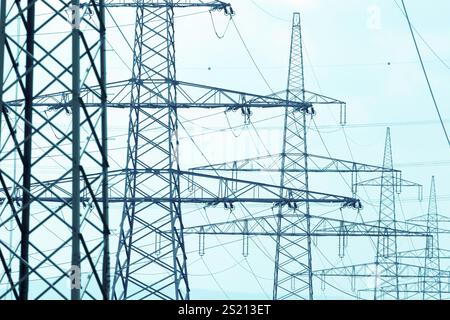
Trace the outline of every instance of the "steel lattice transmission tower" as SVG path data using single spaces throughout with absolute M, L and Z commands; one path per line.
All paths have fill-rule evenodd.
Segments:
M 133 73 L 131 81 L 131 99 L 125 186 L 123 212 L 113 288 L 113 294 L 115 299 L 134 298 L 144 298 L 150 296 L 166 299 L 172 298 L 172 291 L 175 299 L 189 299 L 189 291 L 181 210 L 178 147 L 177 85 L 176 80 L 174 11 L 176 7 L 204 7 L 227 10 L 229 5 L 219 1 L 206 2 L 198 1 L 179 1 L 169 0 L 157 2 L 140 0 L 136 2 L 135 36 L 133 58 Z M 135 197 L 149 195 L 144 186 L 151 186 L 156 194 L 162 194 L 171 200 L 166 203 L 137 203 Z M 144 104 L 162 103 L 167 105 L 152 113 L 140 107 Z M 145 280 L 135 275 L 136 273 L 163 274 L 155 280 L 150 278 Z M 138 174 L 138 170 L 149 170 L 153 170 L 144 176 Z M 167 229 L 170 233 L 161 232 Z M 145 130 L 152 127 L 152 131 Z
M 379 188 L 379 208 L 377 221 L 366 223 L 377 224 L 376 249 L 374 262 L 364 263 L 340 267 L 318 270 L 313 272 L 323 278 L 348 278 L 352 284 L 352 291 L 371 294 L 371 298 L 376 300 L 388 298 L 393 299 L 399 299 L 402 285 L 404 280 L 417 280 L 421 270 L 419 266 L 407 264 L 399 261 L 398 241 L 403 233 L 409 233 L 411 237 L 415 233 L 419 233 L 426 239 L 429 235 L 426 228 L 422 225 L 408 222 L 401 222 L 396 219 L 395 208 L 396 194 L 401 192 L 401 188 L 408 187 L 418 188 L 419 193 L 418 199 L 422 200 L 422 185 L 403 179 L 400 174 L 393 169 L 392 147 L 390 129 L 387 128 L 384 148 L 383 165 L 387 170 L 382 172 L 382 176 L 372 179 L 356 182 L 354 189 L 356 194 L 358 187 L 370 187 Z M 367 281 L 364 289 L 357 289 L 356 279 L 374 279 L 373 287 L 367 288 Z M 449 273 L 445 273 L 447 278 Z
M 5 124 L 7 135 L 0 142 L 0 229 L 0 279 L 8 284 L 7 290 L 0 292 L 0 299 L 12 294 L 17 299 L 39 298 L 189 299 L 189 287 L 184 239 L 186 233 L 235 234 L 235 230 L 247 237 L 251 235 L 267 235 L 276 239 L 276 255 L 273 290 L 275 299 L 313 299 L 311 245 L 311 236 L 374 236 L 380 234 L 380 226 L 309 215 L 309 203 L 334 203 L 345 207 L 360 208 L 360 202 L 356 198 L 310 191 L 307 173 L 345 172 L 353 174 L 360 172 L 399 172 L 392 169 L 307 154 L 305 116 L 314 114 L 313 105 L 329 104 L 346 105 L 341 101 L 306 91 L 304 87 L 300 16 L 294 13 L 291 41 L 290 68 L 286 100 L 275 95 L 265 96 L 178 81 L 176 76 L 174 11 L 180 8 L 201 7 L 233 14 L 230 4 L 219 1 L 93 1 L 80 5 L 79 1 L 60 1 L 55 7 L 43 2 L 28 0 L 26 6 L 17 1 L 1 0 L 0 31 L 1 125 Z M 180 168 L 178 144 L 179 110 L 192 108 L 248 111 L 252 108 L 282 108 L 286 110 L 282 153 L 261 159 L 248 159 L 228 164 L 212 165 L 185 171 Z M 136 9 L 132 78 L 110 83 L 106 82 L 105 7 L 118 8 L 130 7 Z M 184 228 L 181 209 L 183 203 L 205 205 L 260 203 L 277 208 L 279 214 L 207 226 Z M 116 170 L 109 170 L 107 143 L 107 109 L 130 109 L 126 165 Z M 123 205 L 113 285 L 109 284 L 109 206 L 112 202 Z M 271 164 L 264 168 L 280 177 L 280 185 L 272 185 L 255 180 L 238 178 L 247 172 L 261 172 L 260 164 L 266 161 Z M 383 227 L 384 236 L 423 236 L 423 232 Z M 14 39 L 12 24 L 15 19 L 27 27 L 27 36 L 23 43 Z M 16 156 L 19 158 L 19 174 L 5 164 Z M 61 30 L 52 41 L 43 36 L 56 29 Z M 62 168 L 49 173 L 49 160 Z M 123 186 L 123 192 L 113 192 L 109 185 Z M 82 33 L 83 26 L 95 32 Z M 72 58 L 67 62 L 67 52 L 72 52 Z M 72 288 L 68 288 L 66 280 L 72 280 Z M 19 97 L 14 97 L 15 88 L 19 89 Z M 214 175 L 198 171 L 215 171 Z M 40 13 L 47 13 L 45 20 Z M 307 159 L 314 159 L 312 166 Z
M 437 203 L 435 182 L 435 178 L 433 175 L 431 182 L 427 219 L 427 232 L 432 236 L 427 238 L 425 253 L 425 267 L 423 281 L 423 300 L 437 299 L 440 300 L 442 296 L 442 287 L 440 274 L 441 268 L 440 262 L 439 229 L 439 221 Z
M 386 285 L 397 287 L 399 283 L 398 274 L 397 239 L 396 234 L 392 235 L 384 235 L 381 231 L 377 238 L 377 248 L 375 264 L 376 268 L 375 273 L 377 275 L 375 279 L 374 300 L 379 299 L 378 287 Z M 380 194 L 379 215 L 378 224 L 380 228 L 391 228 L 396 229 L 395 198 L 395 178 L 392 172 L 382 173 L 381 179 Z M 384 154 L 383 163 L 383 167 L 385 167 L 393 169 L 393 164 L 390 128 L 387 128 Z M 395 293 L 395 298 L 399 300 L 399 294 L 397 289 Z M 381 283 L 377 282 L 381 279 Z
M 449 222 L 448 218 L 442 215 L 438 214 L 437 198 L 436 193 L 435 180 L 434 175 L 431 180 L 429 199 L 427 214 L 407 220 L 412 223 L 424 224 L 428 235 L 424 248 L 403 251 L 398 253 L 398 258 L 404 260 L 410 260 L 417 261 L 419 269 L 415 281 L 401 283 L 399 287 L 399 291 L 406 299 L 410 298 L 415 299 L 419 297 L 425 300 L 440 300 L 444 297 L 448 297 L 449 292 L 448 287 L 446 290 L 444 280 L 449 280 L 449 274 L 441 265 L 441 260 L 450 258 L 449 251 L 440 247 L 439 238 L 441 234 L 449 234 L 448 230 L 444 229 L 440 226 L 440 222 Z M 385 286 L 380 288 L 383 292 L 391 292 L 394 288 L 391 286 Z
M 31 0 L 25 1 L 1 0 L 0 5 L 0 121 L 5 134 L 0 142 L 0 185 L 2 196 L 0 202 L 0 270 L 0 280 L 8 285 L 0 294 L 0 299 L 12 295 L 17 299 L 76 299 L 91 296 L 107 298 L 109 287 L 109 237 L 107 196 L 108 182 L 106 178 L 108 169 L 107 152 L 105 12 L 104 0 L 90 2 L 92 8 L 80 4 L 80 0 L 48 2 Z M 52 100 L 59 108 L 50 110 L 39 104 L 41 96 L 54 95 L 65 91 L 64 96 L 59 96 Z M 96 194 L 89 208 L 82 205 L 81 194 Z M 97 92 L 89 97 L 89 102 L 95 102 L 95 107 L 86 108 L 87 98 L 81 92 L 89 92 L 95 87 Z M 70 179 L 62 199 L 56 190 L 61 182 Z M 26 28 L 26 36 L 20 39 L 15 36 L 17 31 L 15 22 Z M 41 199 L 44 195 L 61 199 L 58 204 L 46 203 Z M 95 180 L 90 178 L 90 172 L 100 173 Z M 43 181 L 53 179 L 53 185 L 45 185 Z M 11 165 L 17 157 L 17 169 Z M 53 171 L 48 168 L 55 164 L 59 165 Z M 88 33 L 82 32 L 88 27 L 93 29 Z M 48 37 L 48 33 L 52 33 L 51 42 Z
M 274 290 L 273 295 L 274 299 L 292 296 L 313 300 L 311 241 L 311 225 L 309 220 L 310 212 L 310 206 L 307 201 L 302 207 L 298 208 L 297 215 L 294 220 L 284 217 L 287 209 L 280 206 L 278 215 L 275 260 L 274 283 Z M 306 116 L 312 109 L 312 105 L 302 110 L 297 110 L 293 108 L 286 108 L 284 123 L 283 145 L 281 156 L 281 170 L 280 185 L 300 188 L 309 191 L 307 150 L 306 131 Z M 292 26 L 287 95 L 287 100 L 305 101 L 305 92 L 301 24 L 300 14 L 294 12 Z M 301 237 L 294 241 L 283 236 L 282 232 L 285 228 L 296 224 L 295 219 L 306 220 L 305 237 Z M 300 171 L 290 173 L 284 169 L 295 167 Z M 299 275 L 307 273 L 306 277 Z

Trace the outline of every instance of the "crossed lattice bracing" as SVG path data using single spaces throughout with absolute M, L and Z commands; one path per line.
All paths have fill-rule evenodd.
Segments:
M 107 173 L 106 135 L 105 48 L 104 1 L 90 2 L 90 8 L 80 5 L 79 1 L 60 1 L 50 4 L 45 1 L 12 1 L 2 0 L 1 4 L 0 69 L 0 89 L 2 137 L 0 141 L 0 178 L 3 200 L 0 207 L 0 252 L 1 264 L 0 281 L 5 284 L 0 293 L 1 298 L 10 297 L 21 299 L 73 299 L 108 296 L 108 236 L 108 215 L 107 204 L 103 197 L 108 184 L 103 175 Z M 55 185 L 67 178 L 71 179 L 66 200 L 53 204 L 43 202 L 40 198 L 44 192 L 56 196 L 50 189 L 44 188 L 37 192 L 32 191 L 32 185 L 42 185 L 44 180 L 53 179 Z M 36 105 L 39 96 L 50 95 L 62 91 L 67 92 L 65 108 L 48 111 Z M 105 206 L 94 200 L 95 207 L 93 211 L 83 209 L 79 200 L 80 192 L 95 190 Z M 98 88 L 97 93 L 90 98 L 97 103 L 95 108 L 86 108 L 84 99 L 79 91 L 89 91 L 92 86 Z M 25 28 L 25 37 L 18 37 L 16 23 Z M 90 171 L 102 173 L 95 182 L 89 178 Z M 48 165 L 58 163 L 58 169 L 48 170 Z M 86 27 L 93 30 L 89 33 L 82 32 Z M 20 101 L 20 103 L 10 103 L 6 101 Z M 51 41 L 48 36 L 52 32 Z

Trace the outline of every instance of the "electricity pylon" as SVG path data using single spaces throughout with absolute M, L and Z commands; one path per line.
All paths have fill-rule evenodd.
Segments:
M 108 169 L 107 153 L 106 74 L 105 1 L 92 2 L 92 8 L 80 4 L 80 0 L 48 2 L 31 0 L 25 1 L 1 0 L 0 5 L 0 121 L 4 135 L 0 145 L 0 183 L 2 198 L 0 202 L 0 280 L 8 286 L 0 294 L 0 299 L 12 295 L 17 299 L 77 299 L 94 296 L 107 299 L 109 287 L 109 234 L 107 196 L 108 182 L 106 178 Z M 41 201 L 43 195 L 59 197 L 51 188 L 45 187 L 36 192 L 32 191 L 33 185 L 42 185 L 45 180 L 53 179 L 55 185 L 70 177 L 70 182 L 65 191 L 66 199 L 54 205 Z M 53 101 L 66 104 L 64 108 L 49 110 L 38 104 L 40 96 L 56 94 L 65 91 L 65 96 Z M 79 194 L 95 191 L 97 196 L 93 201 L 93 208 L 82 208 Z M 89 92 L 94 87 L 98 88 L 89 100 L 95 103 L 95 107 L 87 108 L 85 99 L 80 92 Z M 18 39 L 14 36 L 17 32 L 15 21 L 26 28 L 26 37 Z M 10 165 L 15 156 L 19 158 L 17 171 Z M 90 171 L 100 173 L 97 180 L 89 179 Z M 58 163 L 58 170 L 48 170 L 48 165 Z M 48 32 L 53 34 L 52 41 L 48 40 Z M 87 28 L 93 29 L 90 33 L 82 32 Z M 47 13 L 43 20 L 41 12 Z M 7 228 L 12 223 L 12 230 Z
M 375 301 L 379 298 L 378 287 L 386 284 L 398 287 L 399 283 L 398 275 L 397 238 L 396 233 L 392 236 L 386 235 L 380 232 L 377 238 L 377 248 L 375 264 L 376 268 L 375 273 L 381 277 L 375 277 L 374 297 Z M 394 175 L 389 173 L 383 173 L 381 177 L 380 192 L 379 218 L 378 223 L 379 227 L 391 228 L 395 229 L 397 221 L 395 206 L 395 184 Z M 392 148 L 391 143 L 390 129 L 387 128 L 383 163 L 383 167 L 393 168 Z M 399 295 L 397 291 L 394 298 L 399 299 Z M 377 282 L 381 279 L 381 283 Z
M 442 297 L 441 290 L 442 292 L 442 286 L 440 277 L 441 263 L 440 265 L 439 238 L 439 229 L 438 212 L 436 194 L 435 179 L 433 175 L 432 179 L 430 191 L 427 221 L 427 231 L 431 237 L 427 238 L 425 253 L 425 271 L 424 269 L 425 276 L 423 279 L 423 300 L 436 299 L 440 300 Z M 437 273 L 433 270 L 438 270 L 438 273 Z
M 373 179 L 357 182 L 355 189 L 360 186 L 369 187 L 380 187 L 379 210 L 378 221 L 367 223 L 375 223 L 378 227 L 378 232 L 376 246 L 375 262 L 314 271 L 322 277 L 340 277 L 352 279 L 352 284 L 355 278 L 374 278 L 374 284 L 372 288 L 366 289 L 359 289 L 360 294 L 369 292 L 373 294 L 372 298 L 376 300 L 386 298 L 400 299 L 401 284 L 399 279 L 410 279 L 416 277 L 420 271 L 420 267 L 399 262 L 397 245 L 399 236 L 398 230 L 409 231 L 422 232 L 426 233 L 428 238 L 427 228 L 423 225 L 397 221 L 395 211 L 395 195 L 400 192 L 403 187 L 413 187 L 419 189 L 419 201 L 422 197 L 422 186 L 416 183 L 405 180 L 388 170 L 379 177 Z M 390 129 L 387 127 L 386 134 L 383 162 L 383 167 L 389 168 L 393 168 L 392 146 L 391 141 Z M 386 287 L 391 288 L 388 290 L 382 290 Z M 389 232 L 391 229 L 396 231 Z
M 431 180 L 428 209 L 427 214 L 409 219 L 408 222 L 415 223 L 424 224 L 428 235 L 426 243 L 424 248 L 417 249 L 399 252 L 397 257 L 401 260 L 420 261 L 417 265 L 420 269 L 416 276 L 416 280 L 400 284 L 399 292 L 403 294 L 406 299 L 410 298 L 416 299 L 420 296 L 423 300 L 439 300 L 450 293 L 449 290 L 444 288 L 444 279 L 448 280 L 448 275 L 446 271 L 441 268 L 441 259 L 446 259 L 450 258 L 449 251 L 441 248 L 439 244 L 439 240 L 440 234 L 447 234 L 450 232 L 439 226 L 439 222 L 449 222 L 448 218 L 439 214 L 437 203 L 435 180 L 434 175 Z M 394 291 L 392 286 L 383 286 L 379 289 L 384 292 Z

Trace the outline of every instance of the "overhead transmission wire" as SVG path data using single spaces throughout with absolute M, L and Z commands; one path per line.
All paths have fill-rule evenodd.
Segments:
M 322 89 L 319 80 L 312 63 L 306 44 L 304 44 L 305 52 L 306 57 L 310 64 L 313 77 L 320 92 L 322 92 Z M 339 127 L 343 134 L 348 151 L 352 161 L 355 162 L 353 152 L 348 140 L 349 140 L 346 130 L 347 124 L 345 126 L 341 125 Z M 315 122 L 314 123 L 317 131 L 323 144 L 326 145 Z M 372 198 L 369 195 L 365 186 L 363 186 L 363 189 L 368 199 Z M 327 108 L 335 122 L 337 121 L 334 115 L 330 110 L 327 105 Z M 360 174 L 358 171 L 356 174 L 359 180 L 361 181 Z M 359 217 L 364 224 L 364 218 L 363 220 L 362 215 L 358 214 Z M 346 184 L 351 188 L 341 174 L 341 176 Z M 365 204 L 369 204 L 365 200 L 361 199 Z M 375 250 L 375 245 L 373 242 L 372 244 Z M 375 214 L 379 213 L 373 208 L 375 210 Z M 327 147 L 324 148 L 328 149 Z M 329 154 L 328 150 L 327 151 Z
M 232 18 L 231 20 L 240 39 L 246 51 L 253 63 L 253 64 L 264 82 L 269 89 L 274 93 L 274 91 L 266 78 L 259 67 L 254 58 L 245 41 L 235 22 L 236 21 Z
M 405 222 L 406 223 L 407 221 L 403 206 L 400 193 L 398 196 L 397 196 L 400 208 L 400 211 L 402 215 Z M 416 251 L 416 248 L 413 241 L 412 237 L 408 237 L 408 239 L 413 250 Z
M 350 297 L 351 297 L 358 300 L 365 300 L 363 299 L 362 299 L 356 295 L 350 293 L 342 289 L 331 284 L 323 279 L 319 277 L 321 276 L 314 273 L 313 272 L 313 277 L 315 277 L 319 279 L 319 281 L 320 281 L 331 287 L 339 292 L 349 296 Z M 333 265 L 326 255 L 322 252 L 318 246 L 315 246 L 320 255 L 319 258 L 319 259 L 323 260 L 320 257 L 322 257 L 326 260 L 328 264 Z
M 437 106 L 436 100 L 434 99 L 434 95 L 429 81 L 427 75 L 422 58 L 418 49 L 417 43 L 415 39 L 413 29 L 414 29 L 417 34 L 430 50 L 444 66 L 448 69 L 450 69 L 450 67 L 436 52 L 425 40 L 420 34 L 414 27 L 411 22 L 408 16 L 406 8 L 403 0 L 402 3 L 404 7 L 404 10 L 401 10 L 400 6 L 398 5 L 397 1 L 393 0 L 405 16 L 407 18 L 411 33 L 413 37 L 417 52 L 419 56 L 421 64 L 423 70 L 431 93 L 433 98 L 433 101 L 438 112 L 439 117 L 439 121 L 440 121 L 443 127 L 445 133 L 448 141 L 448 136 L 443 123 L 442 117 L 440 116 L 439 109 Z M 399 197 L 400 206 L 404 219 L 406 219 L 403 211 L 403 207 L 401 202 L 401 198 Z M 349 145 L 347 136 L 343 128 L 343 132 L 346 139 L 346 142 L 349 148 L 350 153 L 351 151 Z M 414 250 L 414 245 L 410 239 L 412 246 Z M 365 188 L 364 189 L 367 195 L 367 192 Z
M 227 299 L 230 300 L 230 298 L 220 283 L 216 278 L 214 274 L 212 272 L 208 265 L 203 258 L 204 257 L 201 257 L 201 261 L 202 261 L 205 267 L 208 271 L 213 280 L 216 284 L 216 285 Z
M 447 132 L 447 130 L 442 117 L 430 80 L 426 69 L 424 63 L 418 44 L 416 38 L 413 28 L 404 0 L 401 0 L 405 17 L 406 17 L 409 28 L 414 44 L 421 66 L 424 76 L 426 80 L 429 91 L 436 111 L 446 139 L 449 147 L 450 147 L 450 138 Z
M 303 42 L 303 46 L 305 50 L 305 54 L 308 61 L 311 66 L 312 73 L 317 85 L 320 92 L 323 92 L 317 75 L 313 67 L 312 61 L 306 46 Z M 322 143 L 329 157 L 332 158 L 332 156 L 328 148 L 318 127 L 314 118 L 311 119 Z M 345 138 L 346 144 L 350 155 L 353 162 L 355 162 L 354 158 L 353 153 L 349 144 L 347 136 L 345 129 L 343 125 L 341 125 L 340 128 L 342 131 Z M 341 172 L 339 173 L 343 181 L 352 192 L 352 188 L 347 181 Z M 358 209 L 358 217 L 364 224 L 365 221 Z M 375 250 L 376 246 L 373 239 L 370 238 L 373 249 Z M 334 120 L 334 121 L 338 121 L 335 118 L 333 113 L 328 109 Z M 367 190 L 363 187 L 367 197 L 368 195 Z M 343 216 L 341 211 L 341 220 L 345 220 Z M 350 261 L 352 259 L 349 257 Z M 356 174 L 359 176 L 359 173 Z M 364 200 L 361 201 L 365 202 Z M 337 164 L 336 167 L 337 169 Z
M 233 18 L 233 24 L 242 43 L 246 51 L 254 65 L 258 72 L 261 77 L 266 85 L 272 93 L 272 94 L 276 94 L 275 93 L 271 86 L 258 65 L 245 41 L 234 20 Z M 265 145 L 252 121 L 250 121 L 251 124 L 257 135 L 258 139 L 259 139 L 269 155 L 271 155 L 271 154 Z M 272 175 L 271 178 L 272 180 Z
M 125 38 L 125 40 L 127 40 L 126 37 L 124 37 L 123 33 L 121 31 L 123 37 Z M 117 23 L 116 23 L 116 26 L 117 26 Z M 254 61 L 252 57 L 252 60 Z M 117 52 L 114 50 L 116 52 L 117 55 Z M 127 43 L 129 42 L 127 41 Z M 234 23 L 234 20 L 233 23 Z M 216 32 L 217 35 L 217 32 Z M 257 67 L 257 64 L 256 67 Z M 270 85 L 269 88 L 270 88 Z M 228 28 L 228 26 L 227 27 Z M 239 31 L 238 32 L 239 32 Z M 242 39 L 242 38 L 241 38 Z M 245 44 L 245 43 L 244 43 Z M 248 48 L 247 48 L 248 49 Z M 251 55 L 251 54 L 250 54 Z M 259 68 L 258 68 L 259 69 Z M 259 71 L 260 71 L 260 70 Z M 261 74 L 262 75 L 262 74 Z M 263 77 L 264 77 L 264 76 Z M 267 81 L 266 81 L 267 82 Z M 255 130 L 256 130 L 256 129 Z
M 210 15 L 210 17 L 214 32 L 218 39 L 223 39 L 225 36 L 228 30 L 232 17 L 232 15 L 231 14 L 226 25 L 225 29 L 221 35 L 218 33 L 214 20 L 213 16 L 211 11 L 209 11 Z
M 265 9 L 256 2 L 254 0 L 250 0 L 257 8 L 267 15 L 275 19 L 284 22 L 289 23 L 291 22 L 287 19 L 282 18 L 277 16 L 273 14 L 269 11 Z
M 270 85 L 257 64 L 243 38 L 241 34 L 236 25 L 232 16 L 230 16 L 230 21 L 232 21 L 241 41 L 250 57 L 254 65 L 257 69 L 260 75 L 264 80 L 269 89 L 274 92 Z M 196 144 L 188 132 L 182 124 L 181 125 L 189 137 L 200 152 L 207 162 L 211 165 L 206 157 L 201 150 Z M 249 264 L 250 271 L 258 283 L 264 294 L 267 295 L 259 281 L 257 276 Z M 257 136 L 266 150 L 269 155 L 271 155 L 264 143 L 252 122 L 251 123 L 253 128 L 256 132 Z M 243 206 L 244 209 L 253 217 L 253 216 L 247 208 Z M 265 249 L 264 250 L 255 243 L 258 248 L 264 253 Z M 235 260 L 233 256 L 230 254 L 226 248 L 224 248 L 231 257 Z M 206 215 L 207 222 L 210 223 L 209 219 Z M 218 240 L 220 244 L 220 241 L 216 235 L 217 240 Z M 215 170 L 217 175 L 219 173 Z M 217 34 L 215 30 L 217 36 L 220 38 Z M 213 26 L 214 28 L 214 23 Z M 228 121 L 228 116 L 227 119 Z
M 350 145 L 348 141 L 348 137 L 344 127 L 342 126 L 341 126 L 343 134 L 345 138 L 346 144 L 353 162 L 354 162 L 353 152 L 352 151 Z M 318 86 L 320 90 L 321 90 L 316 73 L 315 74 L 314 68 L 312 71 Z M 374 240 L 370 237 L 369 238 L 371 244 L 375 251 L 376 249 L 376 245 Z M 328 149 L 326 146 L 324 141 L 322 137 L 321 138 L 320 130 L 316 130 L 319 134 L 320 138 L 326 149 Z M 367 197 L 370 199 L 370 197 L 365 187 L 363 185 L 363 189 Z M 365 223 L 364 219 L 363 219 L 362 215 L 358 214 L 362 222 Z M 318 129 L 316 124 L 314 120 L 314 123 L 316 127 L 316 129 Z M 348 251 L 348 248 L 344 248 L 345 251 Z M 309 60 L 309 56 L 307 52 L 307 56 Z M 357 300 L 358 299 L 360 297 L 356 296 Z M 349 293 L 343 292 L 347 295 Z M 363 200 L 366 204 L 368 203 L 367 202 Z M 375 209 L 375 206 L 373 206 L 373 209 Z M 332 115 L 334 119 L 334 115 L 332 114 Z M 359 176 L 359 173 L 356 174 Z M 350 260 L 351 264 L 354 264 L 351 262 Z M 414 244 L 413 247 L 414 249 Z
M 220 270 L 209 273 L 200 273 L 190 274 L 190 276 L 201 277 L 210 276 L 211 274 L 215 275 L 226 272 L 236 267 L 238 264 L 243 262 L 245 258 L 231 266 Z M 222 245 L 224 244 L 226 245 L 239 242 L 243 241 L 241 239 L 235 239 L 221 244 L 205 247 L 205 249 L 211 249 L 224 246 Z M 56 248 L 44 250 L 43 251 L 30 253 L 30 257 L 37 261 L 41 260 L 38 258 L 34 258 L 35 255 L 40 255 L 43 253 L 54 251 Z M 89 243 L 100 240 L 104 237 L 98 237 L 98 238 L 86 240 L 86 243 Z M 163 272 L 161 273 L 151 273 L 153 274 L 145 273 L 139 273 L 142 275 L 149 275 L 164 274 Z M 40 268 L 43 269 L 54 268 L 54 265 L 48 265 Z M 70 248 L 70 243 L 60 248 L 60 250 Z M 66 261 L 64 262 L 60 262 L 60 265 L 66 265 L 70 264 L 70 261 Z M 193 250 L 192 251 L 188 251 L 185 253 L 194 253 L 198 250 Z M 201 261 L 201 258 L 195 260 L 192 264 L 194 264 L 199 261 Z M 111 233 L 112 236 L 118 237 L 118 234 L 114 233 Z M 11 271 L 12 275 L 18 273 L 18 271 Z M 44 281 L 41 279 L 29 280 L 32 281 Z M 118 252 L 114 251 L 110 254 L 115 254 Z M 146 246 L 152 246 L 155 244 L 153 243 Z M 52 277 L 47 279 L 53 279 Z M 54 278 L 58 278 L 58 276 Z M 2 284 L 0 281 L 0 285 Z
M 450 70 L 450 66 L 431 46 L 424 38 L 421 34 L 415 27 L 411 22 L 411 26 L 415 33 L 422 41 L 427 47 L 430 51 L 443 65 L 443 66 L 449 70 Z M 394 0 L 394 2 L 398 8 L 402 13 L 406 18 L 406 10 L 405 12 L 396 0 Z
M 262 72 L 252 54 L 243 37 L 236 24 L 234 20 L 233 15 L 230 15 L 229 23 L 231 21 L 245 49 L 253 64 L 266 85 L 273 94 L 274 92 L 268 81 Z M 257 137 L 263 147 L 268 155 L 272 155 L 261 137 L 252 120 L 250 118 L 249 122 L 254 130 Z M 270 177 L 273 182 L 273 178 L 271 175 Z M 228 118 L 227 116 L 227 120 L 229 124 Z M 234 132 L 233 130 L 233 135 L 235 135 Z M 213 21 L 213 25 L 214 27 L 214 23 Z M 257 150 L 260 148 L 256 148 Z M 255 146 L 257 147 L 256 143 Z
M 242 268 L 253 275 L 256 281 L 259 283 L 259 279 L 257 277 L 252 268 L 250 268 L 250 270 L 245 269 L 242 265 L 242 264 L 238 262 L 230 252 L 225 248 L 227 247 L 223 247 L 224 249 L 231 258 Z M 190 137 L 191 142 L 193 143 L 196 148 L 200 153 L 205 160 L 207 161 L 208 165 L 212 166 L 211 165 L 210 161 L 208 159 L 192 137 Z M 189 137 L 189 133 L 184 126 L 182 122 L 178 122 L 182 128 L 188 135 Z M 211 224 L 209 217 L 205 214 L 204 216 L 209 224 Z M 253 216 L 248 209 L 247 209 L 243 206 L 249 214 L 253 217 Z M 217 235 L 215 235 L 218 242 L 221 243 Z M 214 169 L 215 173 L 219 176 L 219 174 L 216 169 Z M 230 189 L 231 193 L 235 194 L 234 193 L 234 191 Z M 236 217 L 233 212 L 233 214 L 236 220 L 238 218 Z M 266 295 L 267 295 L 265 291 L 262 292 Z M 202 209 L 206 209 L 205 207 Z M 228 185 L 227 188 L 229 189 Z M 262 287 L 260 284 L 260 287 Z

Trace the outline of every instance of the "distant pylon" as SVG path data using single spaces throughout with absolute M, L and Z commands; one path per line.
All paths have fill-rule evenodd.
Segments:
M 441 299 L 440 257 L 439 248 L 439 229 L 438 214 L 435 182 L 435 178 L 433 175 L 431 182 L 429 201 L 427 217 L 427 232 L 431 236 L 427 238 L 425 253 L 425 267 L 423 281 L 423 299 L 428 300 Z
M 392 235 L 384 235 L 380 229 L 377 239 L 377 249 L 375 265 L 376 267 L 376 272 L 374 294 L 374 300 L 381 299 L 380 291 L 376 289 L 380 286 L 390 286 L 396 288 L 393 293 L 394 298 L 399 299 L 398 283 L 399 285 L 398 274 L 397 239 L 396 234 Z M 395 196 L 395 177 L 393 172 L 382 172 L 381 183 L 378 226 L 381 227 L 396 229 Z M 393 169 L 393 162 L 390 129 L 387 127 L 383 163 L 383 167 L 389 168 Z

